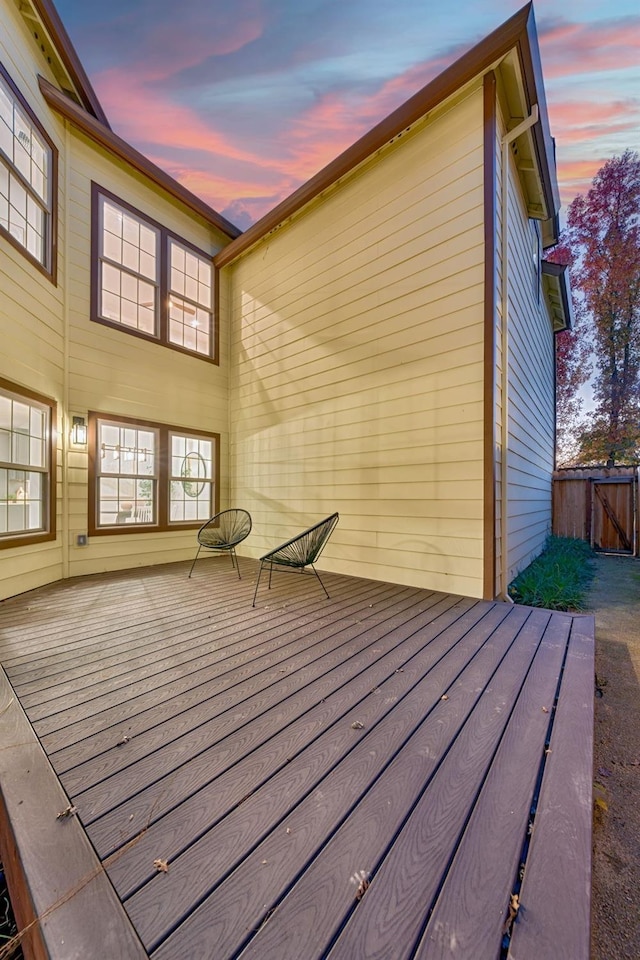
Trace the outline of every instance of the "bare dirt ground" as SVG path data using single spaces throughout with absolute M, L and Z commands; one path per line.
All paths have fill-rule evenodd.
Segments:
M 593 882 L 591 960 L 640 960 L 640 560 L 627 557 L 597 556 L 596 573 L 589 595 L 587 610 L 596 616 L 596 699 L 595 704 Z

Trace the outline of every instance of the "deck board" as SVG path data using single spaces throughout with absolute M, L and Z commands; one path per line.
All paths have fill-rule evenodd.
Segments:
M 0 660 L 130 919 L 152 960 L 173 960 L 177 956 L 282 960 L 406 958 L 497 960 L 509 897 L 518 878 L 536 786 L 542 777 L 541 809 L 547 810 L 572 765 L 546 752 L 548 734 L 575 745 L 574 712 L 582 717 L 588 672 L 593 663 L 593 622 L 584 618 L 323 573 L 332 600 L 326 600 L 313 576 L 281 574 L 251 608 L 256 565 L 244 560 L 242 581 L 222 562 L 203 563 L 190 580 L 185 563 L 65 581 L 6 602 L 0 608 Z M 523 890 L 536 917 L 551 916 L 548 899 L 538 902 L 541 874 L 554 867 L 554 828 L 569 836 L 553 813 L 541 817 Z M 586 821 L 578 828 L 581 851 L 573 873 L 584 884 Z M 576 752 L 573 775 L 587 767 L 588 736 Z M 533 923 L 528 930 L 532 957 L 541 936 Z M 581 913 L 570 937 L 580 943 Z M 557 714 L 552 700 L 562 677 Z M 153 866 L 157 859 L 167 862 L 167 873 Z

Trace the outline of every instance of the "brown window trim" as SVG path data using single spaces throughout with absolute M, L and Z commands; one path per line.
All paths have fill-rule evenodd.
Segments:
M 176 532 L 200 528 L 205 521 L 168 521 L 169 463 L 168 438 L 171 433 L 204 438 L 213 441 L 215 458 L 213 484 L 214 489 L 211 516 L 219 512 L 220 464 L 220 434 L 183 426 L 150 421 L 104 412 L 89 411 L 88 418 L 89 483 L 88 500 L 88 536 L 112 536 L 166 532 Z M 155 430 L 159 432 L 157 519 L 154 523 L 105 527 L 96 525 L 96 513 L 98 505 L 97 488 L 98 474 L 96 469 L 97 447 L 97 423 L 100 419 Z
M 18 533 L 14 536 L 0 537 L 0 549 L 5 549 L 42 543 L 56 540 L 56 484 L 57 466 L 56 401 L 48 397 L 35 392 L 0 377 L 0 388 L 23 397 L 27 400 L 32 400 L 49 407 L 49 436 L 47 445 L 49 482 L 46 486 L 47 496 L 44 505 L 44 529 L 39 531 Z
M 92 181 L 91 186 L 91 321 L 156 344 L 208 363 L 219 365 L 219 280 L 218 271 L 213 262 L 213 256 L 207 253 L 107 189 Z M 100 317 L 99 309 L 100 295 L 99 281 L 100 240 L 99 227 L 99 204 L 100 196 L 110 200 L 160 232 L 160 265 L 158 286 L 159 294 L 159 334 L 155 336 L 126 325 Z M 170 342 L 168 335 L 168 256 L 169 238 L 211 262 L 213 287 L 212 326 L 210 337 L 212 355 L 206 355 Z
M 0 234 L 55 286 L 57 286 L 57 233 L 58 211 L 58 152 L 52 140 L 1 62 L 0 73 L 10 88 L 14 96 L 28 116 L 51 151 L 51 165 L 49 182 L 50 194 L 50 201 L 46 219 L 46 227 L 45 248 L 47 261 L 44 265 L 35 257 L 7 230 L 0 226 Z M 11 165 L 12 170 L 23 181 L 21 174 Z M 30 193 L 31 186 L 27 185 Z

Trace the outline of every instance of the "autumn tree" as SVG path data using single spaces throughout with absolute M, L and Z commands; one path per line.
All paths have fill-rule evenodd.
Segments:
M 610 159 L 597 173 L 587 194 L 575 198 L 568 210 L 566 240 L 571 256 L 571 276 L 578 314 L 585 314 L 590 322 L 595 364 L 594 392 L 595 406 L 579 435 L 580 462 L 637 462 L 640 451 L 640 155 L 627 150 L 623 155 Z
M 579 441 L 582 425 L 581 415 L 584 401 L 580 390 L 588 381 L 592 371 L 591 358 L 592 349 L 587 319 L 583 303 L 575 302 L 572 328 L 556 333 L 556 438 L 557 462 L 559 466 L 577 462 L 580 449 Z M 570 276 L 574 269 L 572 254 L 564 235 L 557 246 L 546 255 L 549 261 L 569 267 Z

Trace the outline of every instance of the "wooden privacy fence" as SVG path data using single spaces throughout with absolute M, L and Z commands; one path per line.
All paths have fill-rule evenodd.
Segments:
M 606 552 L 627 554 L 636 556 L 639 552 L 638 523 L 638 468 L 630 466 L 608 467 L 578 467 L 558 469 L 553 476 L 553 533 L 557 536 L 571 537 L 586 540 L 594 549 Z

